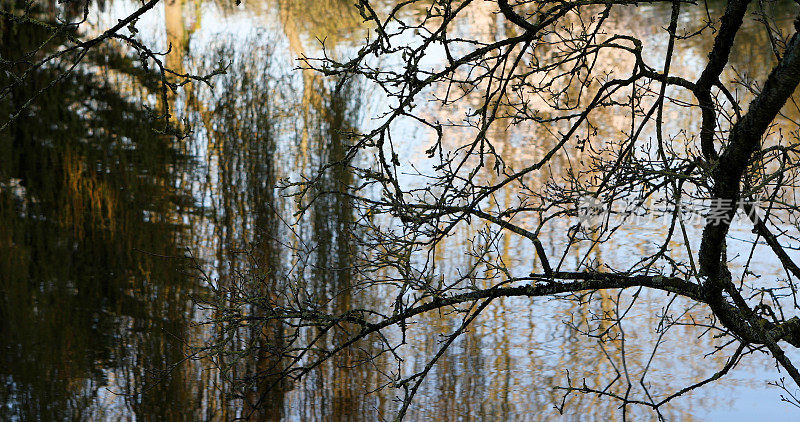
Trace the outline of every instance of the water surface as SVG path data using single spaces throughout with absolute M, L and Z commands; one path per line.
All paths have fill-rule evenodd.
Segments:
M 374 124 L 369 118 L 384 107 L 383 99 L 357 81 L 343 84 L 297 68 L 300 55 L 320 55 L 320 39 L 333 54 L 347 56 L 364 36 L 363 22 L 347 0 L 270 0 L 242 3 L 169 0 L 139 23 L 144 39 L 166 52 L 165 63 L 181 72 L 203 73 L 230 63 L 227 73 L 214 79 L 211 87 L 191 83 L 161 102 L 156 79 L 122 48 L 109 45 L 40 97 L 0 137 L 0 420 L 226 420 L 250 414 L 249 401 L 263 404 L 254 419 L 323 420 L 391 420 L 397 392 L 388 388 L 366 395 L 383 382 L 382 373 L 398 369 L 393 359 L 377 359 L 374 365 L 356 365 L 347 355 L 296 383 L 283 383 L 262 398 L 262 385 L 236 377 L 277 363 L 257 353 L 241 359 L 220 355 L 218 360 L 188 359 L 197 348 L 219 338 L 225 327 L 201 324 L 216 315 L 203 305 L 219 288 L 258 279 L 267 295 L 281 296 L 290 282 L 300 282 L 332 311 L 371 306 L 386 299 L 356 293 L 357 276 L 349 270 L 357 250 L 349 235 L 357 213 L 348 199 L 331 195 L 318 201 L 290 228 L 298 204 L 274 187 L 285 179 L 296 180 L 343 156 L 350 131 Z M 611 380 L 623 351 L 620 342 L 599 347 L 563 322 L 588 320 L 617 306 L 618 292 L 600 292 L 591 304 L 562 300 L 504 298 L 491 306 L 470 330 L 446 352 L 429 377 L 410 412 L 409 420 L 604 420 L 619 413 L 615 403 L 588 396 L 572 397 L 562 417 L 554 409 L 562 397 L 552 387 L 565 384 L 566 368 L 582 370 L 580 376 L 601 383 Z M 799 416 L 766 382 L 780 377 L 769 360 L 755 355 L 725 379 L 681 398 L 663 412 L 671 420 L 775 419 Z M 664 363 L 651 369 L 651 389 L 662 393 L 711 375 L 725 363 L 722 355 L 703 356 L 717 343 L 688 328 L 658 348 Z M 640 363 L 648 359 L 655 337 L 652 328 L 668 298 L 645 294 L 627 321 L 627 358 Z M 409 332 L 404 369 L 421 368 L 458 321 L 427 314 Z M 654 6 L 617 12 L 612 27 L 634 32 L 659 51 L 665 50 L 666 33 L 651 29 L 668 20 L 669 7 Z M 731 64 L 756 75 L 765 75 L 773 62 L 762 31 L 751 21 Z M 443 274 L 469 265 L 468 241 L 480 227 L 465 227 L 435 252 Z M 42 41 L 43 33 L 2 21 L 1 56 L 10 58 Z M 620 262 L 649 247 L 647 227 L 634 228 L 609 253 L 592 256 L 599 262 Z M 63 69 L 44 67 L 0 104 L 3 117 Z M 530 246 L 508 235 L 497 242 L 503 259 L 524 272 L 532 270 Z M 703 66 L 710 39 L 684 46 L 673 72 L 691 75 Z M 478 6 L 458 31 L 497 37 L 497 20 L 488 6 Z M 537 153 L 524 148 L 525 127 L 491 134 L 505 152 L 523 162 Z M 132 3 L 110 0 L 91 10 L 90 19 L 97 30 L 135 8 Z M 432 137 L 408 127 L 402 152 L 422 164 Z M 321 182 L 318 190 L 351 184 L 358 176 L 336 167 Z M 243 350 L 263 336 L 279 339 L 278 326 L 264 332 L 243 334 L 230 344 Z M 697 127 L 688 117 L 675 115 L 670 130 Z M 690 29 L 702 10 L 687 10 L 682 24 Z M 789 5 L 775 5 L 789 23 L 796 9 Z M 565 240 L 556 232 L 543 234 L 554 246 Z M 220 361 L 234 362 L 233 372 L 216 369 Z M 650 420 L 654 414 L 633 413 L 634 420 Z M 454 115 L 464 110 L 433 110 L 429 112 Z M 765 255 L 759 265 L 779 267 Z M 690 310 L 703 319 L 706 309 Z M 170 119 L 153 118 L 170 110 Z M 290 269 L 301 278 L 284 277 Z M 713 13 L 723 4 L 711 3 Z

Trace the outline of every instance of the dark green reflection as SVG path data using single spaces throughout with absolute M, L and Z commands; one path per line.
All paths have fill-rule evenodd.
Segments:
M 103 52 L 104 72 L 87 63 L 41 94 L 0 136 L 0 420 L 60 420 L 118 418 L 131 413 L 150 419 L 183 419 L 194 410 L 192 394 L 180 371 L 164 378 L 165 372 L 183 356 L 181 337 L 187 326 L 189 278 L 177 270 L 180 263 L 162 256 L 182 255 L 175 241 L 180 227 L 177 210 L 192 204 L 189 197 L 175 188 L 178 173 L 188 160 L 176 151 L 173 139 L 152 130 L 165 124 L 153 121 L 140 102 L 150 81 L 145 75 L 131 73 L 130 61 L 119 53 Z M 67 64 L 57 64 L 38 70 L 22 84 L 13 84 L 8 72 L 19 73 L 25 68 L 5 64 L 0 74 L 0 86 L 14 86 L 0 101 L 0 115 L 4 120 L 41 89 L 62 74 Z M 34 48 L 49 35 L 44 27 L 15 23 L 0 19 L 0 56 L 9 61 Z M 119 80 L 137 80 L 130 92 L 121 92 Z M 45 49 L 51 51 L 58 47 L 57 40 Z

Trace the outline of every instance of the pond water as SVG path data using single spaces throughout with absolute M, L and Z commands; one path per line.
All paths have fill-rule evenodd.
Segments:
M 122 49 L 111 45 L 88 58 L 86 64 L 40 96 L 0 137 L 0 420 L 228 420 L 250 413 L 244 402 L 258 396 L 237 397 L 237 385 L 210 360 L 185 358 L 216 335 L 218 327 L 202 324 L 215 314 L 202 304 L 220 287 L 260 276 L 275 293 L 287 288 L 278 273 L 301 267 L 307 289 L 327 295 L 353 283 L 356 276 L 346 270 L 354 252 L 344 236 L 355 212 L 348 201 L 332 197 L 315 202 L 295 226 L 287 227 L 299 205 L 274 186 L 286 179 L 295 180 L 344 155 L 346 130 L 369 127 L 385 100 L 361 83 L 340 85 L 308 70 L 297 70 L 297 56 L 320 56 L 320 39 L 335 56 L 351 55 L 364 35 L 363 22 L 348 0 L 266 0 L 249 2 L 168 0 L 140 20 L 138 27 L 145 41 L 168 53 L 163 61 L 178 72 L 207 73 L 222 65 L 230 66 L 209 85 L 188 84 L 167 100 L 173 117 L 166 126 L 188 130 L 183 138 L 154 130 L 151 110 L 164 110 L 156 80 Z M 592 305 L 565 300 L 504 299 L 497 302 L 441 357 L 409 411 L 408 420 L 604 420 L 618 416 L 617 403 L 591 396 L 571 397 L 562 416 L 554 409 L 563 396 L 552 387 L 565 384 L 566 369 L 583 371 L 575 377 L 609 382 L 624 350 L 631 362 L 647 361 L 655 342 L 653 327 L 669 298 L 643 292 L 626 325 L 627 343 L 599 346 L 567 325 L 628 302 L 616 292 L 604 292 Z M 391 420 L 398 392 L 389 387 L 367 394 L 382 383 L 381 374 L 399 369 L 396 361 L 381 358 L 369 366 L 336 361 L 298 382 L 272 390 L 252 418 L 267 420 Z M 780 400 L 781 391 L 766 384 L 781 377 L 768 357 L 750 356 L 726 378 L 675 400 L 663 413 L 670 420 L 788 420 L 800 417 L 798 410 Z M 660 393 L 701 380 L 723 367 L 726 356 L 708 355 L 716 341 L 688 327 L 659 346 L 660 363 L 651 368 L 650 388 Z M 403 369 L 421 368 L 458 321 L 427 314 L 410 331 Z M 636 33 L 661 52 L 665 47 L 669 6 L 616 12 L 612 27 Z M 774 61 L 759 25 L 750 21 L 731 62 L 738 69 L 763 77 Z M 466 226 L 436 251 L 443 275 L 470 265 L 469 241 L 479 228 Z M 649 246 L 649 226 L 632 227 L 615 247 L 592 259 L 616 263 Z M 0 56 L 9 58 L 43 41 L 35 28 L 15 28 L 3 20 Z M 47 66 L 0 103 L 3 117 L 55 77 L 60 68 Z M 108 0 L 90 11 L 89 22 L 97 32 L 134 9 L 136 3 Z M 673 72 L 693 75 L 703 66 L 711 40 L 698 38 L 697 45 L 684 45 Z M 497 240 L 503 259 L 524 272 L 531 271 L 531 250 L 520 240 L 510 236 Z M 458 31 L 491 36 L 499 31 L 490 5 L 478 5 Z M 431 135 L 410 127 L 400 130 L 407 141 L 400 147 L 403 157 L 422 166 Z M 524 127 L 493 134 L 520 163 L 537 154 L 521 147 Z M 340 311 L 381 302 L 383 297 L 332 295 L 330 306 Z M 690 117 L 677 114 L 669 117 L 674 130 L 698 127 Z M 331 185 L 353 182 L 354 175 L 338 170 L 322 182 Z M 706 11 L 685 11 L 681 25 L 691 28 Z M 758 248 L 756 263 L 777 272 L 780 267 Z M 790 24 L 797 10 L 787 3 L 774 5 Z M 265 364 L 255 357 L 235 363 L 242 372 Z M 553 246 L 565 240 L 555 231 L 543 235 Z M 652 420 L 655 414 L 633 412 L 632 420 Z M 433 109 L 429 112 L 455 115 L 464 111 Z M 708 310 L 689 308 L 700 319 Z M 725 5 L 711 2 L 712 15 Z

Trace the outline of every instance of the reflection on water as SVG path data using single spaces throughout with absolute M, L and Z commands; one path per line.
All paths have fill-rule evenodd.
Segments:
M 324 39 L 332 52 L 345 51 L 358 41 L 361 20 L 348 1 L 271 1 L 243 5 L 168 0 L 154 25 L 164 31 L 152 37 L 173 46 L 166 62 L 177 69 L 199 72 L 230 61 L 228 73 L 213 80 L 214 89 L 189 84 L 167 103 L 177 117 L 168 122 L 153 120 L 165 104 L 152 104 L 153 76 L 136 70 L 123 51 L 108 49 L 44 94 L 0 136 L 0 400 L 1 420 L 111 419 L 226 420 L 245 415 L 260 420 L 375 420 L 394 416 L 397 392 L 389 388 L 364 396 L 386 382 L 385 374 L 398 370 L 419 370 L 458 323 L 438 315 L 424 315 L 409 331 L 403 368 L 386 356 L 364 365 L 356 349 L 293 384 L 250 376 L 285 363 L 276 353 L 292 331 L 276 321 L 235 330 L 225 324 L 224 313 L 201 306 L 208 301 L 255 316 L 298 296 L 332 312 L 380 304 L 384 298 L 359 295 L 352 264 L 357 216 L 349 199 L 342 195 L 321 196 L 294 226 L 295 212 L 304 205 L 274 188 L 286 178 L 298 179 L 344 157 L 350 130 L 364 124 L 374 99 L 357 84 L 326 80 L 308 71 L 292 71 L 295 56 L 320 53 L 316 39 Z M 563 396 L 552 387 L 565 384 L 564 368 L 583 368 L 586 381 L 601 386 L 613 381 L 623 364 L 642 372 L 655 344 L 655 334 L 634 325 L 608 327 L 606 317 L 626 308 L 632 297 L 606 291 L 594 301 L 504 299 L 490 306 L 474 326 L 441 357 L 409 413 L 410 420 L 551 420 Z M 698 381 L 724 364 L 715 355 L 701 361 L 694 356 L 714 347 L 714 340 L 704 337 L 689 344 L 675 342 L 659 345 L 659 352 L 681 361 L 682 374 L 665 367 L 651 367 L 650 388 L 660 394 L 670 391 L 676 377 Z M 667 418 L 687 420 L 699 410 L 727 403 L 719 397 L 737 386 L 731 383 L 694 393 L 665 410 Z M 38 44 L 44 35 L 37 28 L 0 21 L 0 56 L 7 58 Z M 470 256 L 460 252 L 479 228 L 467 227 L 436 250 L 442 273 L 470 265 Z M 617 411 L 612 402 L 587 396 L 570 397 L 566 420 L 603 419 Z M 0 101 L 3 116 L 54 78 L 61 68 L 44 68 Z M 746 39 L 733 64 L 762 75 L 773 60 L 754 30 L 751 46 Z M 333 165 L 311 195 L 340 190 L 358 180 L 347 166 Z M 630 311 L 649 328 L 666 300 L 644 294 Z M 490 135 L 522 161 L 537 151 L 526 151 L 513 131 L 499 131 Z M 530 267 L 516 238 L 499 239 L 503 260 Z M 474 22 L 459 30 L 495 34 L 498 29 L 488 10 L 475 10 Z M 615 329 L 615 340 L 598 345 L 577 331 Z M 619 26 L 637 32 L 653 25 L 621 13 Z M 190 135 L 180 140 L 152 129 L 178 125 Z M 413 156 L 429 148 L 424 137 L 403 146 Z M 653 19 L 662 23 L 670 8 L 653 7 Z M 206 359 L 181 360 L 201 345 Z M 683 52 L 688 59 L 705 53 L 707 44 Z M 331 348 L 341 339 L 329 334 L 319 344 Z M 685 60 L 674 72 L 692 71 L 692 60 Z M 194 325 L 207 319 L 218 320 L 217 325 Z M 227 293 L 212 300 L 211 289 Z M 619 258 L 596 255 L 597 262 Z M 664 42 L 653 33 L 648 42 Z M 219 21 L 238 24 L 227 29 Z
M 134 79 L 125 65 L 127 59 L 109 50 L 105 77 L 90 68 L 77 70 L 54 88 L 47 91 L 0 136 L 0 343 L 2 370 L 0 420 L 112 419 L 117 412 L 151 415 L 161 418 L 176 417 L 192 410 L 191 385 L 183 381 L 183 367 L 159 383 L 154 375 L 167 372 L 183 356 L 181 337 L 189 323 L 190 303 L 186 295 L 194 290 L 191 280 L 179 270 L 180 263 L 164 257 L 180 255 L 183 229 L 178 213 L 189 211 L 192 201 L 187 192 L 177 187 L 177 179 L 190 160 L 174 146 L 171 138 L 152 129 L 164 125 L 152 120 L 138 99 L 146 95 L 146 83 L 122 93 L 114 78 Z M 40 28 L 1 21 L 0 56 L 12 59 L 46 39 Z M 28 84 L 17 85 L 0 104 L 1 115 L 7 116 L 26 99 L 62 72 L 62 67 L 41 69 Z M 4 87 L 9 81 L 7 76 L 0 76 Z

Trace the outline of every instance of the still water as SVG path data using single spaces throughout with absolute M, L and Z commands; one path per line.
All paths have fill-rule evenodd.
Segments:
M 274 292 L 283 288 L 280 272 L 301 267 L 307 288 L 325 294 L 353 284 L 354 275 L 345 269 L 354 252 L 345 235 L 353 218 L 352 203 L 334 196 L 317 202 L 289 229 L 298 205 L 274 186 L 309 174 L 344 154 L 346 131 L 369 126 L 371 117 L 382 108 L 382 99 L 357 83 L 342 85 L 307 70 L 297 70 L 296 57 L 320 55 L 320 39 L 333 54 L 348 55 L 363 37 L 362 19 L 346 0 L 255 0 L 236 6 L 233 1 L 167 0 L 137 25 L 145 40 L 168 53 L 165 63 L 181 72 L 206 73 L 227 65 L 227 72 L 206 85 L 189 83 L 162 103 L 156 80 L 120 47 L 105 47 L 56 87 L 47 91 L 0 136 L 0 420 L 228 420 L 247 414 L 248 389 L 208 359 L 192 359 L 192 353 L 219 334 L 220 327 L 203 324 L 215 315 L 203 304 L 215 289 L 248 277 L 263 279 Z M 608 292 L 591 305 L 562 301 L 507 299 L 497 302 L 441 359 L 409 412 L 409 420 L 605 420 L 619 413 L 614 403 L 589 396 L 571 398 L 563 417 L 554 408 L 562 398 L 552 387 L 565 384 L 564 368 L 581 368 L 584 377 L 611 378 L 619 344 L 604 351 L 562 322 L 612 306 L 616 292 Z M 379 359 L 369 366 L 337 361 L 296 383 L 273 390 L 253 418 L 265 420 L 390 420 L 397 405 L 392 388 L 372 392 L 397 363 Z M 769 360 L 754 356 L 727 378 L 676 400 L 664 413 L 669 420 L 744 420 L 800 417 L 766 382 L 780 377 Z M 714 355 L 703 358 L 714 342 L 689 330 L 662 346 L 659 353 L 678 364 L 653 368 L 652 388 L 658 392 L 706 378 L 725 363 Z M 441 336 L 455 329 L 453 321 L 432 315 L 421 318 L 409 339 L 407 368 L 420 368 L 436 350 Z M 639 302 L 629 323 L 629 357 L 646 360 L 654 333 L 649 332 L 665 298 L 653 296 Z M 614 27 L 633 32 L 662 51 L 666 40 L 663 31 L 652 31 L 668 19 L 670 8 L 653 6 L 645 11 L 616 13 Z M 762 76 L 773 63 L 762 32 L 751 22 L 731 64 Z M 38 29 L 1 22 L 1 57 L 11 57 L 44 41 Z M 60 68 L 44 68 L 0 105 L 3 117 L 52 79 Z M 135 9 L 135 3 L 109 0 L 93 8 L 88 18 L 96 31 Z M 467 228 L 436 253 L 452 269 L 469 264 L 469 256 L 460 252 L 475 228 Z M 691 74 L 703 65 L 711 40 L 685 47 L 673 72 Z M 475 34 L 497 33 L 495 20 L 488 5 L 458 30 Z M 633 230 L 612 256 L 595 256 L 599 260 L 625 260 L 625 253 L 647 247 L 646 233 Z M 509 237 L 502 248 L 505 260 L 530 269 L 530 252 Z M 412 160 L 430 146 L 431 140 L 409 129 L 403 153 Z M 368 305 L 384 298 L 356 296 L 331 299 L 332 310 Z M 340 169 L 321 182 L 330 186 L 352 183 L 354 175 Z M 235 362 L 237 370 L 248 372 L 265 363 L 254 357 Z M 518 132 L 494 134 L 508 139 L 503 148 L 515 151 Z M 691 128 L 696 122 L 672 115 L 675 127 Z M 701 10 L 685 12 L 683 25 L 691 27 Z M 152 115 L 170 109 L 170 121 L 153 123 Z M 795 8 L 780 4 L 775 7 L 791 21 Z M 633 413 L 634 420 L 653 420 L 650 413 Z M 724 5 L 712 3 L 712 14 Z M 527 151 L 514 153 L 522 161 Z

